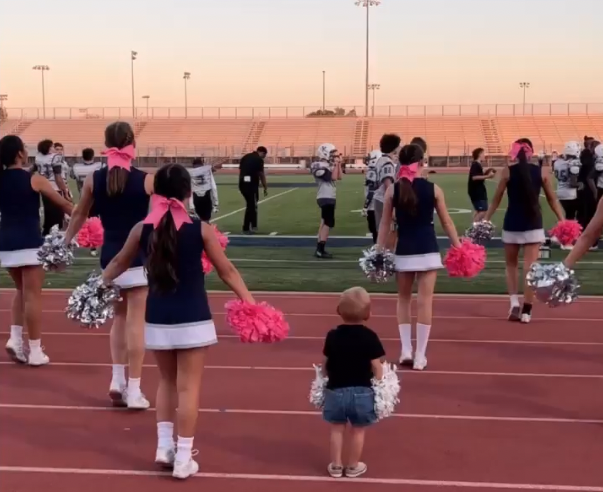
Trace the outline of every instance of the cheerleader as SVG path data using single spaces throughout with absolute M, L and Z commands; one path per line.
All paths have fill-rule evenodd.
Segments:
M 210 222 L 212 213 L 218 212 L 218 195 L 217 188 L 213 174 L 213 169 L 211 165 L 205 163 L 203 158 L 198 158 L 193 161 L 193 167 L 189 171 L 192 181 L 193 199 L 192 199 L 195 212 L 200 219 L 206 222 Z
M 424 370 L 427 364 L 426 353 L 431 328 L 433 297 L 438 270 L 443 267 L 433 221 L 434 208 L 444 230 L 450 239 L 452 246 L 459 247 L 460 243 L 456 229 L 446 207 L 444 193 L 438 186 L 419 176 L 424 156 L 423 150 L 417 145 L 406 145 L 401 149 L 399 157 L 401 178 L 386 192 L 383 216 L 379 230 L 378 245 L 384 247 L 390 232 L 393 220 L 397 222 L 397 240 L 395 265 L 398 291 L 397 313 L 401 343 L 401 352 L 400 363 L 404 365 L 413 365 L 414 370 Z M 415 279 L 418 284 L 417 346 L 413 361 L 413 350 L 411 338 L 411 300 Z
M 510 154 L 511 161 L 503 171 L 493 199 L 484 219 L 489 221 L 497 210 L 506 191 L 508 200 L 508 205 L 503 222 L 502 239 L 505 248 L 506 280 L 511 303 L 508 320 L 530 323 L 534 294 L 524 281 L 524 305 L 520 307 L 518 293 L 518 267 L 519 253 L 522 246 L 524 250 L 524 272 L 528 272 L 531 266 L 538 258 L 540 245 L 545 241 L 541 208 L 539 202 L 539 193 L 544 191 L 548 204 L 558 220 L 563 220 L 563 213 L 552 187 L 549 170 L 532 162 L 533 146 L 529 139 L 523 137 L 513 144 Z
M 217 336 L 208 302 L 201 260 L 204 251 L 220 277 L 242 301 L 255 303 L 239 273 L 225 255 L 211 226 L 205 222 L 190 218 L 183 203 L 191 198 L 191 178 L 186 169 L 179 164 L 168 164 L 160 169 L 155 176 L 151 214 L 133 228 L 123 248 L 105 269 L 103 277 L 107 284 L 122 275 L 142 251 L 149 280 L 149 293 L 146 305 L 145 330 L 146 347 L 153 351 L 159 368 L 160 378 L 156 399 L 157 437 L 156 463 L 173 468 L 173 477 L 184 479 L 196 473 L 200 467 L 192 458 L 193 440 L 196 428 L 201 383 L 208 347 L 217 343 Z M 177 421 L 177 443 L 174 443 L 174 425 Z
M 84 182 L 81 199 L 75 210 L 66 235 L 67 244 L 75 236 L 88 217 L 93 206 L 100 217 L 104 230 L 104 238 L 100 258 L 103 270 L 122 248 L 132 227 L 147 215 L 149 204 L 149 198 L 153 191 L 153 178 L 130 164 L 135 155 L 134 131 L 127 122 L 117 122 L 108 126 L 105 131 L 108 165 L 87 176 Z M 147 282 L 141 257 L 133 257 L 128 269 L 114 282 L 121 287 L 123 302 L 117 303 L 110 338 L 113 377 L 110 384 L 109 395 L 114 405 L 139 410 L 147 409 L 150 405 L 140 388 L 144 355 L 144 312 L 147 293 Z M 126 386 L 125 371 L 126 363 L 129 368 L 129 378 Z
M 21 139 L 17 136 L 10 135 L 0 139 L 0 265 L 6 268 L 15 285 L 16 291 L 11 310 L 11 324 L 10 337 L 6 345 L 6 350 L 14 362 L 27 363 L 33 367 L 49 364 L 49 357 L 45 354 L 41 345 L 42 303 L 42 287 L 44 279 L 44 272 L 37 255 L 39 247 L 43 244 L 43 237 L 41 233 L 39 207 L 40 195 L 64 214 L 72 214 L 72 205 L 56 191 L 48 180 L 38 173 L 32 174 L 27 168 L 27 152 Z M 25 354 L 22 333 L 26 323 L 29 341 L 29 354 Z

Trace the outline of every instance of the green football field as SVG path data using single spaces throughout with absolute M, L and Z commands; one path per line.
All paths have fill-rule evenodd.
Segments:
M 244 202 L 238 190 L 237 176 L 217 174 L 220 208 L 214 219 L 220 230 L 233 238 L 227 252 L 252 290 L 291 291 L 339 291 L 354 285 L 361 285 L 373 292 L 395 292 L 395 282 L 375 285 L 365 280 L 357 264 L 363 247 L 358 241 L 364 241 L 368 247 L 366 220 L 361 214 L 364 199 L 362 175 L 347 175 L 338 185 L 336 226 L 332 236 L 347 237 L 331 248 L 334 260 L 317 260 L 312 256 L 319 220 L 319 211 L 315 201 L 316 188 L 311 177 L 302 175 L 268 175 L 269 196 L 261 199 L 259 206 L 259 232 L 257 237 L 241 239 L 240 234 L 244 211 Z M 443 293 L 465 293 L 496 294 L 505 293 L 503 248 L 493 246 L 488 249 L 487 267 L 478 277 L 468 280 L 449 278 L 445 271 L 441 271 L 436 291 Z M 460 234 L 471 224 L 471 205 L 466 193 L 466 175 L 433 175 L 429 178 L 444 189 L 448 206 Z M 75 264 L 66 272 L 46 275 L 46 287 L 71 288 L 82 282 L 91 271 L 99 268 L 98 259 L 90 256 L 88 250 L 79 250 Z M 603 294 L 603 285 L 600 281 L 603 270 L 602 253 L 594 252 L 588 254 L 577 270 L 582 294 Z M 207 276 L 208 288 L 216 290 L 226 289 L 214 272 Z M 545 217 L 545 227 L 550 228 L 555 222 L 546 202 L 541 198 Z M 500 230 L 505 207 L 504 202 L 493 220 Z M 0 288 L 13 285 L 3 270 L 0 274 Z M 557 261 L 563 258 L 566 252 L 553 249 L 551 261 Z M 491 198 L 497 182 L 489 181 L 488 186 Z M 436 217 L 437 235 L 444 235 Z M 346 241 L 354 241 L 358 244 L 346 245 Z

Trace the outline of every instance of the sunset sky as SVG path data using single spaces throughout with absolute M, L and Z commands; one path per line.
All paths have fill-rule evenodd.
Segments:
M 0 31 L 0 93 L 9 95 L 9 108 L 41 106 L 41 73 L 31 70 L 36 63 L 51 66 L 46 76 L 46 107 L 70 107 L 127 106 L 131 105 L 130 49 L 139 53 L 135 66 L 137 104 L 143 106 L 142 95 L 151 95 L 151 106 L 184 106 L 183 71 L 193 73 L 189 82 L 189 106 L 287 106 L 320 105 L 322 101 L 322 71 L 327 70 L 327 105 L 362 105 L 364 101 L 365 11 L 350 0 L 26 0 L 10 1 L 10 12 L 6 13 L 7 0 L 3 0 L 3 22 Z M 377 95 L 377 105 L 436 104 L 521 103 L 520 81 L 531 81 L 528 102 L 603 102 L 603 26 L 603 0 L 383 0 L 380 6 L 372 10 L 371 81 L 382 85 Z

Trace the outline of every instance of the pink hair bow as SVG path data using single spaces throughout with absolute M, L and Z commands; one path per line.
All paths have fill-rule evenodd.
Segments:
M 131 162 L 135 157 L 135 149 L 133 145 L 129 145 L 121 149 L 114 148 L 110 148 L 103 152 L 103 155 L 107 156 L 108 164 L 108 168 L 111 169 L 115 167 L 121 168 L 129 171 L 131 167 Z
M 192 223 L 192 220 L 188 214 L 184 204 L 180 201 L 174 198 L 168 198 L 154 194 L 151 198 L 151 211 L 144 221 L 145 224 L 152 224 L 154 228 L 157 228 L 161 220 L 167 213 L 171 213 L 173 219 L 177 230 L 181 228 L 184 223 Z
M 406 179 L 412 183 L 416 176 L 418 172 L 419 166 L 419 162 L 408 165 L 402 165 L 398 173 L 398 179 Z
M 522 149 L 524 151 L 528 160 L 529 161 L 533 156 L 533 149 L 526 143 L 521 143 L 515 142 L 512 146 L 509 155 L 511 159 L 516 160 L 518 155 Z

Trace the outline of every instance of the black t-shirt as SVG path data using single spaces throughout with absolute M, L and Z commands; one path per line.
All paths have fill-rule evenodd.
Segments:
M 385 351 L 376 333 L 363 325 L 341 325 L 327 333 L 323 353 L 326 358 L 326 372 L 329 379 L 327 389 L 333 389 L 349 387 L 371 387 L 371 380 L 373 376 L 371 361 L 385 356 Z
M 241 158 L 239 168 L 240 172 L 239 177 L 239 183 L 250 186 L 259 187 L 260 175 L 264 170 L 264 161 L 257 152 L 253 152 L 247 154 Z
M 473 180 L 473 176 L 484 176 L 484 172 L 481 163 L 474 161 L 470 167 L 468 183 L 468 192 L 469 196 L 472 201 L 483 200 L 487 200 L 487 191 L 485 183 L 485 180 Z

